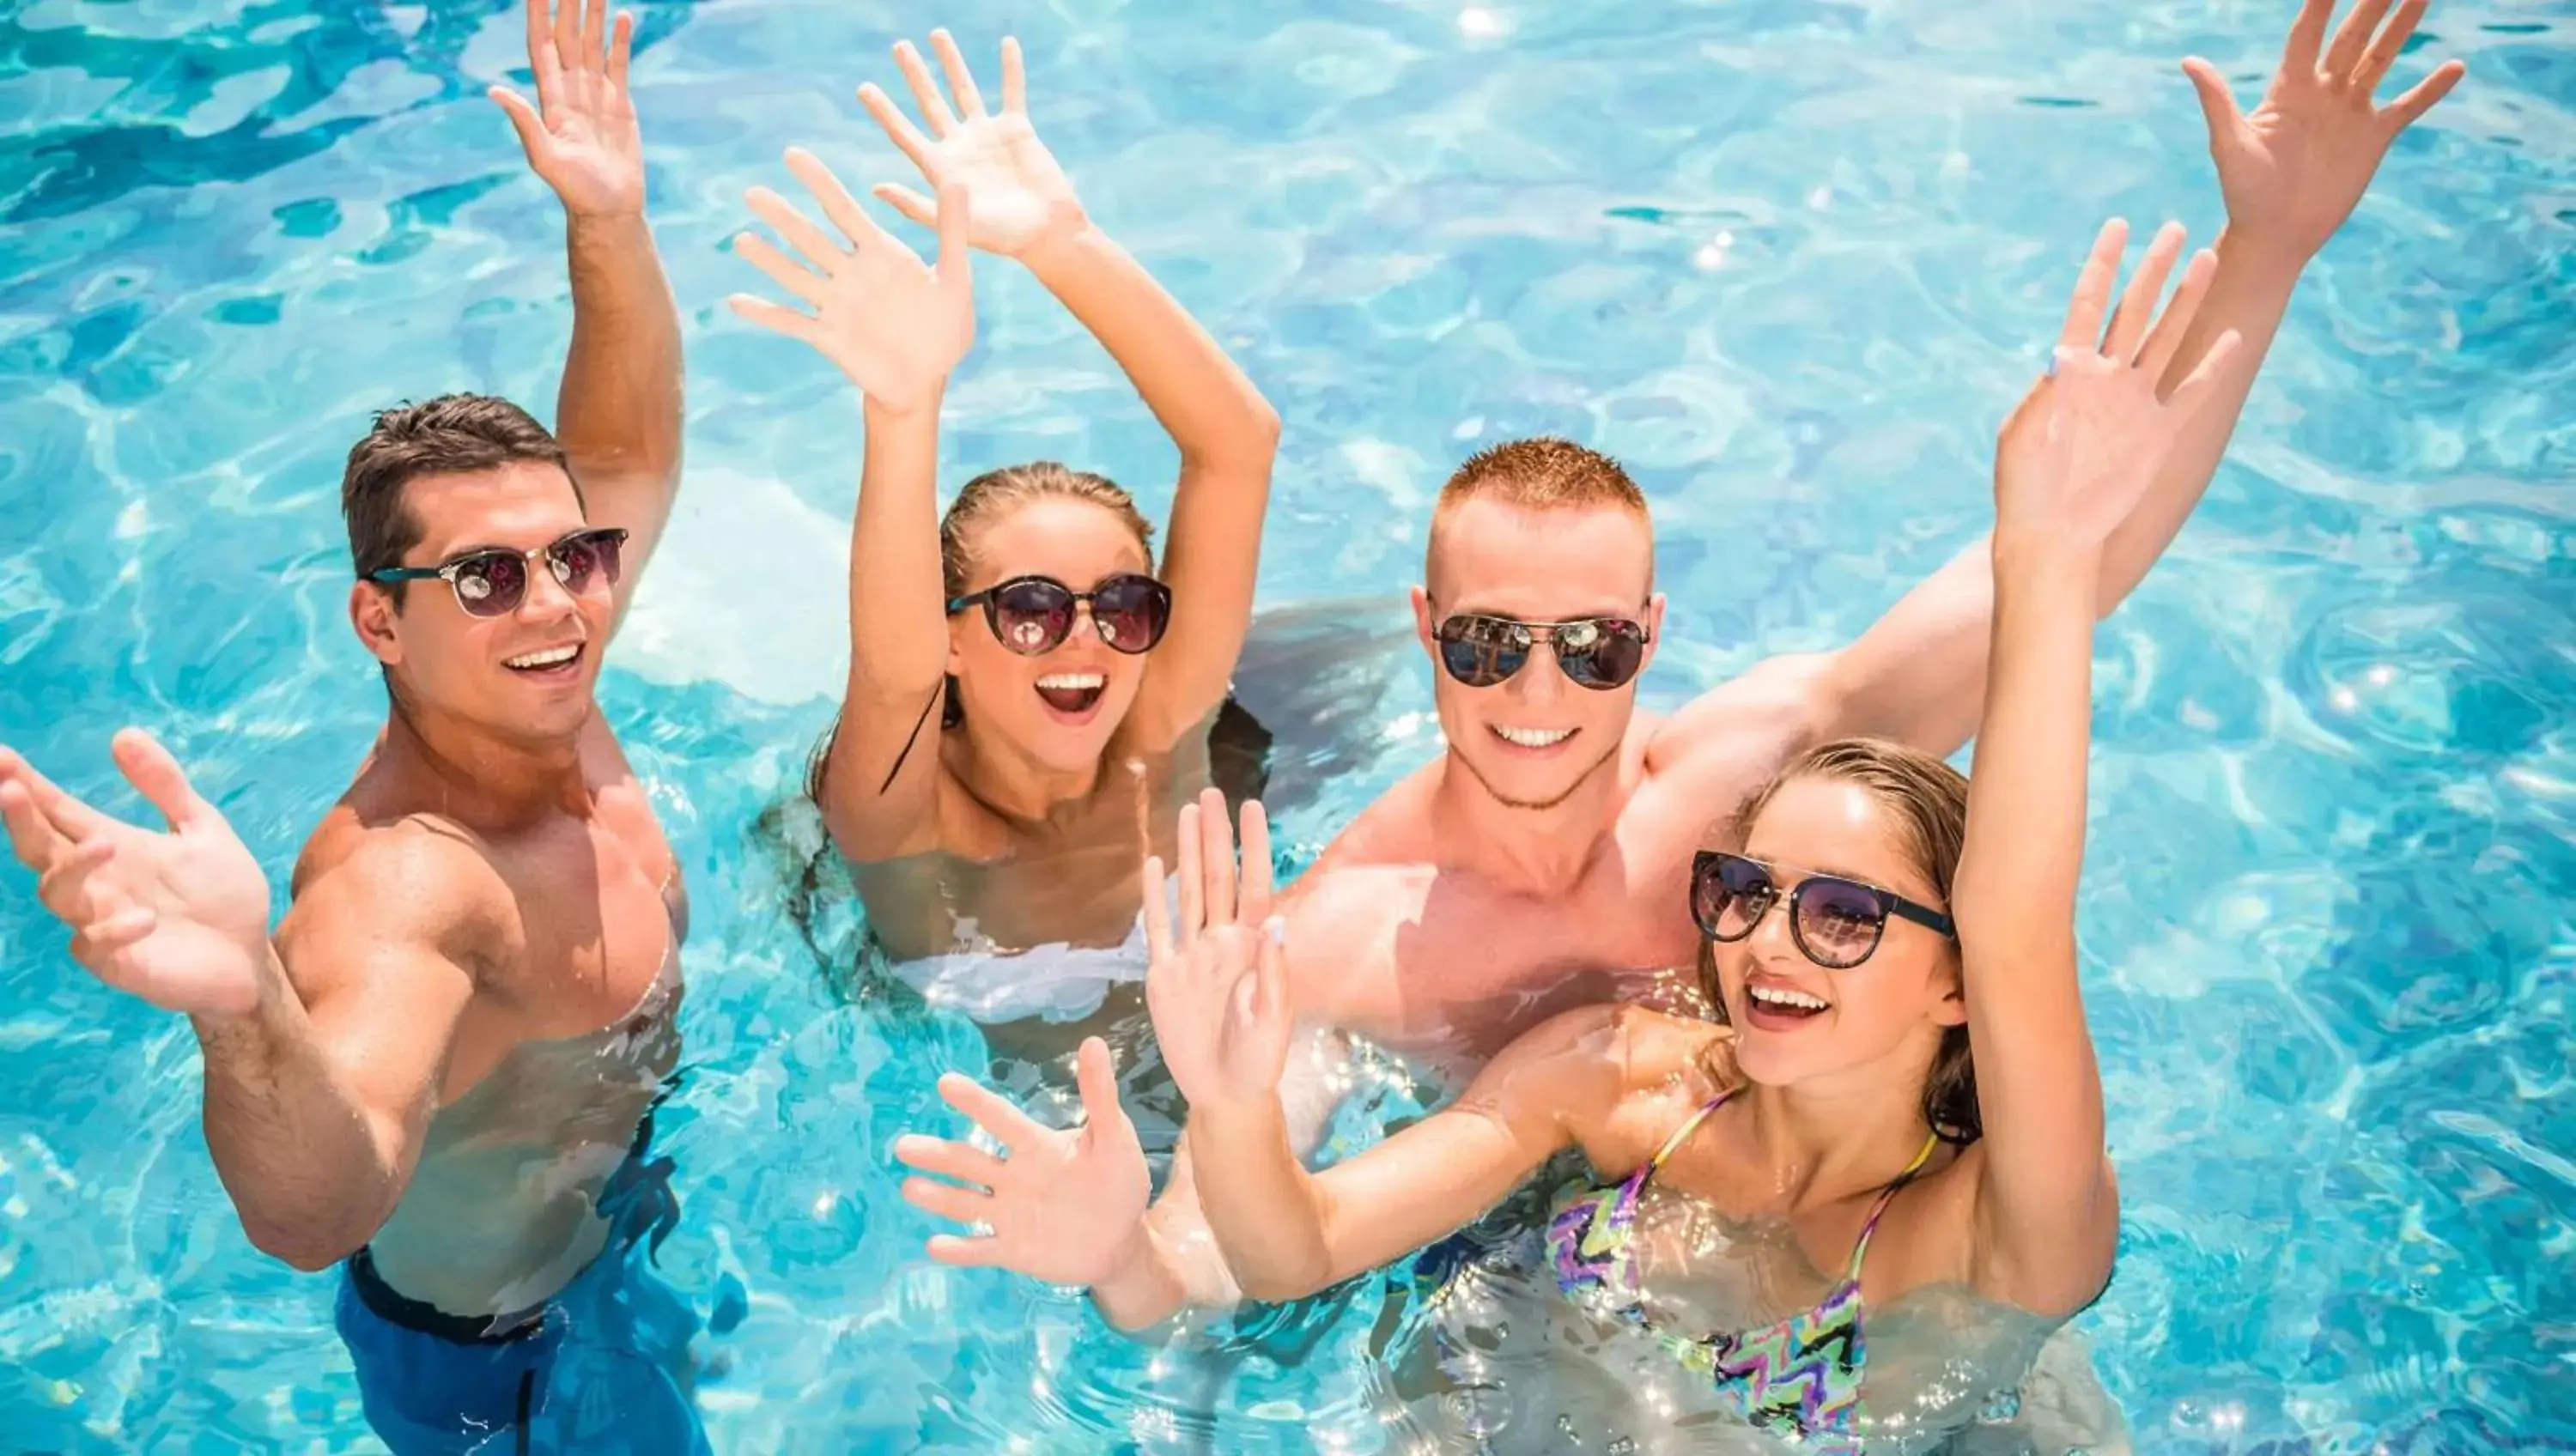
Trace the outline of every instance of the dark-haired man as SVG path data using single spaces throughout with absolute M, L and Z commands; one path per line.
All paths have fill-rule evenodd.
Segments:
M 271 936 L 266 879 L 242 843 L 154 740 L 130 729 L 113 746 L 118 765 L 170 823 L 166 834 L 125 825 L 82 804 L 0 749 L 0 814 L 47 907 L 74 929 L 73 955 L 104 982 L 191 1018 L 203 1051 L 205 1136 L 247 1234 L 260 1249 L 307 1271 L 345 1264 L 339 1314 L 372 1425 L 397 1453 L 524 1449 L 556 1371 L 578 1371 L 586 1409 L 612 1408 L 614 1431 L 563 1431 L 561 1443 L 587 1450 L 703 1451 L 704 1437 L 666 1368 L 690 1330 L 686 1309 L 650 1279 L 628 1278 L 630 1246 L 671 1214 L 641 1153 L 650 1109 L 674 1063 L 684 904 L 673 854 L 592 696 L 601 654 L 669 511 L 679 471 L 681 380 L 677 319 L 645 220 L 640 139 L 624 85 L 632 21 L 607 24 L 603 0 L 531 0 L 527 25 L 540 105 L 497 91 L 537 172 L 564 203 L 576 319 L 553 434 L 506 400 L 455 394 L 384 412 L 349 454 L 342 493 L 356 575 L 349 618 L 383 671 L 391 703 L 377 746 L 299 856 L 289 910 Z

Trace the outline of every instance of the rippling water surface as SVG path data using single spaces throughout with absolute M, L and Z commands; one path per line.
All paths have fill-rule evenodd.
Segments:
M 1029 44 L 1036 117 L 1100 217 L 1233 344 L 1289 422 L 1263 590 L 1275 602 L 1386 594 L 1409 581 L 1439 478 L 1477 443 L 1549 429 L 1616 451 L 1656 497 L 1674 636 L 1650 689 L 1669 702 L 1771 652 L 1842 640 L 1982 527 L 1990 433 L 2033 368 L 2085 242 L 2104 215 L 2219 221 L 2182 54 L 2203 52 L 2252 90 L 2289 18 L 2288 0 L 1575 3 L 782 3 L 649 4 L 636 69 L 660 237 L 690 330 L 690 469 L 679 517 L 602 689 L 696 891 L 687 1084 L 662 1124 L 688 1210 L 664 1269 L 707 1316 L 696 1389 L 719 1451 L 1370 1451 L 1421 1440 L 1370 1341 L 1410 1327 L 1396 1280 L 1163 1357 L 1106 1338 L 1078 1299 L 924 1263 L 884 1145 L 901 1128 L 946 1126 L 933 1078 L 983 1059 L 972 1025 L 845 1005 L 824 989 L 749 824 L 788 785 L 838 682 L 857 415 L 818 360 L 731 322 L 719 298 L 758 280 L 722 247 L 786 142 L 809 143 L 860 180 L 903 175 L 849 97 L 900 32 L 945 22 L 982 54 L 1006 25 Z M 2462 54 L 2471 80 L 2391 158 L 2372 197 L 2313 270 L 2208 505 L 2104 639 L 2085 959 L 2128 1215 L 2120 1276 L 2080 1328 L 2142 1451 L 2564 1450 L 2576 1430 L 2576 1092 L 2569 1083 L 2575 870 L 2576 14 L 2561 0 L 2442 0 L 2409 68 Z M 568 325 L 555 210 L 480 88 L 520 64 L 518 21 L 504 6 L 36 2 L 0 6 L 0 733 L 84 790 L 111 792 L 104 737 L 127 720 L 160 728 L 278 874 L 379 721 L 379 692 L 344 624 L 336 464 L 374 406 L 463 386 L 548 402 Z M 183 1025 L 92 986 L 12 874 L 0 903 L 0 1448 L 74 1452 L 370 1449 L 321 1280 L 260 1259 L 232 1224 L 196 1127 L 195 1048 Z M 1027 279 L 983 263 L 981 343 L 950 403 L 950 475 L 1040 453 L 1100 466 L 1166 502 L 1173 455 L 1106 361 Z M 1413 669 L 1384 710 L 1385 744 L 1286 818 L 1307 850 L 1427 748 Z

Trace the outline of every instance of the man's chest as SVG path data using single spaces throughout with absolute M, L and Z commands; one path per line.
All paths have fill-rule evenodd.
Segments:
M 1686 1014 L 1693 1002 L 1698 939 L 1685 906 L 1686 868 L 1665 865 L 1649 876 L 1593 877 L 1563 896 L 1539 898 L 1500 889 L 1467 874 L 1442 873 L 1393 878 L 1377 887 L 1369 905 L 1314 906 L 1315 918 L 1338 918 L 1317 956 L 1297 952 L 1301 982 L 1312 972 L 1323 992 L 1300 1011 L 1401 1051 L 1480 1062 L 1526 1030 L 1565 1010 L 1622 1000 Z

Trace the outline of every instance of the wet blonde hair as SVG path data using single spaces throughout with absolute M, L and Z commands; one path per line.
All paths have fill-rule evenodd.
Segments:
M 1891 814 L 1904 850 L 1934 887 L 1941 904 L 1948 905 L 1966 837 L 1968 778 L 1944 760 L 1909 746 L 1879 739 L 1853 738 L 1824 743 L 1801 754 L 1744 805 L 1736 820 L 1739 843 L 1783 786 L 1803 778 L 1857 784 Z M 1965 1025 L 1946 1028 L 1922 1097 L 1926 1121 L 1944 1140 L 1965 1145 L 1981 1136 L 1972 1053 Z M 1703 937 L 1700 954 L 1701 986 L 1717 1021 L 1727 1021 L 1712 946 Z
M 1060 498 L 1086 501 L 1111 511 L 1135 536 L 1146 554 L 1148 572 L 1153 568 L 1153 529 L 1128 492 L 1102 475 L 1073 469 L 1055 461 L 1038 461 L 991 470 L 968 480 L 942 516 L 940 531 L 943 589 L 950 599 L 963 594 L 975 568 L 979 527 L 1039 499 Z
M 977 566 L 976 551 L 985 525 L 1037 500 L 1058 498 L 1086 501 L 1111 511 L 1135 536 L 1146 555 L 1148 572 L 1153 566 L 1153 528 L 1128 492 L 1104 476 L 1043 460 L 998 468 L 969 479 L 942 515 L 939 531 L 943 597 L 950 600 L 964 594 Z M 807 798 L 821 803 L 830 755 L 841 725 L 837 716 L 808 759 Z M 956 727 L 962 720 L 962 706 L 953 676 L 943 688 L 941 727 Z

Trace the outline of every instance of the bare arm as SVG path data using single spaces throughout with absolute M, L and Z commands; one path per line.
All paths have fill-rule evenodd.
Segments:
M 626 528 L 630 536 L 618 592 L 625 605 L 656 547 L 674 502 L 680 475 L 682 423 L 682 367 L 677 314 L 645 218 L 640 213 L 619 217 L 567 216 L 567 244 L 575 320 L 557 405 L 558 435 L 593 522 Z
M 559 12 L 548 15 L 556 0 L 527 0 L 527 43 L 538 94 L 536 106 L 500 87 L 491 92 L 516 127 L 531 167 L 555 190 L 564 208 L 575 326 L 557 401 L 557 435 L 594 523 L 625 528 L 630 534 L 618 594 L 620 617 L 667 521 L 679 479 L 682 427 L 682 364 L 677 312 L 645 219 L 645 175 L 639 130 L 627 83 L 633 24 L 624 13 L 608 24 L 605 0 L 562 0 Z
M 2207 409 L 2183 426 L 2152 485 L 2105 543 L 2094 581 L 2094 610 L 2107 616 L 2136 587 L 2181 529 L 2213 478 L 2304 269 L 2356 206 L 2391 143 L 2455 86 L 2465 68 L 2449 61 L 2385 108 L 2372 103 L 2430 2 L 2356 6 L 2328 46 L 2332 0 L 2305 0 L 2265 101 L 2250 116 L 2240 111 L 2213 67 L 2198 58 L 2184 63 L 2202 102 L 2228 215 L 2208 296 L 2160 380 L 2167 394 L 2206 363 L 2214 340 L 2232 332 L 2243 344 L 2213 380 Z M 1946 756 L 1974 735 L 1984 694 L 1995 596 L 1991 541 L 1978 541 L 1910 592 L 1864 635 L 1813 671 L 1792 740 L 1862 735 L 1893 738 Z M 1730 683 L 1675 717 L 1658 739 L 1657 752 L 1668 759 L 1697 751 L 1694 745 L 1727 736 L 1742 696 Z
M 938 709 L 948 655 L 936 501 L 937 428 L 946 381 L 971 344 L 974 327 L 965 197 L 952 189 L 940 197 L 938 262 L 929 267 L 869 218 L 836 177 L 808 152 L 791 148 L 787 165 L 812 194 L 834 230 L 828 233 L 767 187 L 749 190 L 749 206 L 785 239 L 795 256 L 748 232 L 736 238 L 736 252 L 814 310 L 812 314 L 738 295 L 729 302 L 741 317 L 810 344 L 843 369 L 864 396 L 866 432 L 859 498 L 853 521 L 850 582 L 851 658 L 844 706 L 826 759 L 822 803 L 826 823 L 842 853 L 862 862 L 894 858 L 935 845 L 934 799 L 938 758 Z
M 254 1244 L 299 1267 L 318 1268 L 356 1249 L 380 1226 L 406 1187 L 457 1022 L 473 989 L 455 942 L 473 927 L 476 880 L 454 849 L 422 834 L 367 848 L 319 879 L 271 944 L 266 879 L 221 814 L 196 794 L 167 752 L 145 734 L 128 730 L 114 743 L 118 765 L 169 823 L 152 832 L 111 818 L 64 792 L 15 755 L 0 749 L 0 814 L 16 857 L 37 874 L 41 902 L 73 931 L 72 956 L 103 983 L 192 1019 L 204 1050 L 206 1131 L 216 1164 Z
M 1020 259 L 1110 353 L 1175 443 L 1182 463 L 1162 571 L 1174 594 L 1174 617 L 1122 732 L 1130 741 L 1160 751 L 1209 717 L 1227 692 L 1250 619 L 1262 526 L 1280 430 L 1277 414 L 1220 346 L 1134 258 L 1091 223 L 1069 181 L 1028 120 L 1023 61 L 1016 39 L 1002 42 L 1001 108 L 989 111 L 952 37 L 939 29 L 930 36 L 949 83 L 944 95 L 918 50 L 905 41 L 894 50 L 928 132 L 914 126 L 879 87 L 863 87 L 861 101 L 931 183 L 964 188 L 973 200 L 975 246 Z M 876 195 L 925 225 L 934 217 L 930 200 L 901 186 L 881 185 Z
M 1211 1230 L 1199 1194 L 1187 1135 L 1175 1149 L 1164 1189 L 1116 1257 L 1113 1272 L 1091 1285 L 1091 1296 L 1111 1325 L 1130 1332 L 1157 1325 L 1186 1309 L 1226 1309 L 1238 1304 L 1245 1295 Z M 1335 1033 L 1309 1030 L 1291 1052 L 1277 1098 L 1286 1139 L 1292 1154 L 1301 1161 L 1312 1155 L 1343 1096 L 1335 1081 L 1350 1057 L 1347 1044 Z
M 474 891 L 453 860 L 461 851 L 418 837 L 415 843 L 371 846 L 320 878 L 292 908 L 260 970 L 258 1003 L 248 1015 L 193 1017 L 204 1055 L 204 1128 L 217 1170 L 254 1245 L 300 1269 L 321 1269 L 361 1247 L 389 1217 L 408 1186 L 437 1100 L 453 1035 L 475 988 L 454 913 Z
M 2084 836 L 2092 637 L 2103 558 L 2172 453 L 2192 448 L 2201 411 L 2224 407 L 2218 391 L 2240 343 L 2227 332 L 2210 341 L 2202 367 L 2167 389 L 2162 382 L 2213 282 L 2205 257 L 2187 271 L 2161 321 L 2151 318 L 2174 252 L 2153 250 L 2114 314 L 2110 309 L 2118 255 L 2099 250 L 2080 283 L 2050 372 L 2007 423 L 1997 446 L 1993 660 L 1969 801 L 1967 836 L 1954 892 L 1970 1038 L 1978 1050 L 1977 1216 L 1970 1263 L 1980 1291 L 2030 1309 L 2067 1314 L 2091 1299 L 2108 1275 L 2117 1236 L 2116 1192 L 2105 1155 L 2102 1088 L 2078 985 L 2073 920 Z
M 1279 1097 L 1194 1101 L 1187 1131 L 1204 1218 L 1244 1295 L 1271 1303 L 1301 1297 L 1400 1258 L 1481 1217 L 1573 1138 L 1571 1126 L 1604 1120 L 1622 1091 L 1617 1007 L 1593 1007 L 1563 1014 L 1522 1036 L 1484 1069 L 1457 1102 L 1321 1174 L 1306 1171 Z
M 1159 751 L 1209 718 L 1228 691 L 1251 617 L 1261 537 L 1281 425 L 1272 407 L 1211 336 L 1122 247 L 1097 230 L 1087 229 L 1029 256 L 1029 266 L 1116 358 L 1180 451 L 1180 469 L 1160 574 L 1173 589 L 1174 615 L 1167 635 L 1158 647 L 1123 732 L 1129 740 Z

